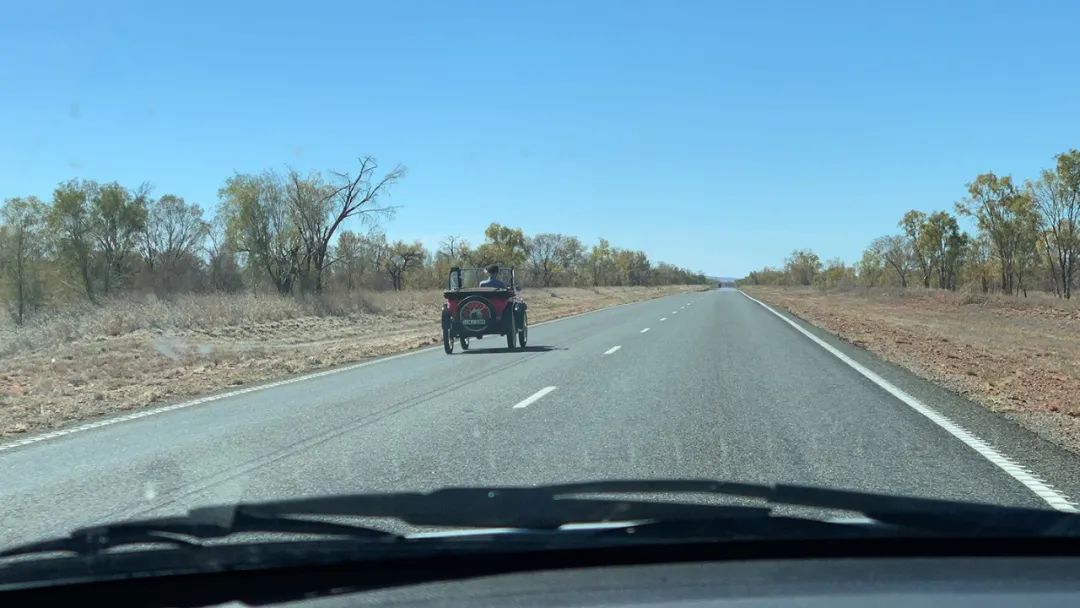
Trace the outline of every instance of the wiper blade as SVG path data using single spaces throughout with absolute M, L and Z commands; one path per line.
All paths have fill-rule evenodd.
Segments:
M 395 540 L 401 537 L 391 533 L 367 527 L 312 520 L 298 519 L 260 514 L 257 509 L 238 509 L 230 506 L 193 509 L 185 516 L 140 520 L 77 529 L 66 537 L 31 543 L 0 551 L 0 558 L 37 553 L 65 552 L 83 554 L 95 553 L 119 547 L 134 545 L 165 544 L 180 547 L 197 548 L 205 545 L 199 541 L 214 540 L 247 533 L 333 536 L 342 536 L 375 540 Z
M 783 484 L 771 485 L 705 480 L 617 480 L 550 485 L 533 488 L 448 488 L 425 494 L 407 493 L 304 498 L 264 504 L 258 508 L 281 514 L 359 515 L 391 517 L 417 525 L 481 527 L 505 526 L 535 528 L 556 527 L 567 523 L 642 520 L 689 520 L 757 516 L 771 512 L 771 506 L 784 505 L 853 512 L 878 522 L 935 532 L 962 534 L 1006 534 L 1080 536 L 1080 514 L 1062 511 L 888 495 Z M 710 504 L 696 504 L 589 498 L 603 494 L 664 495 L 700 494 L 757 499 L 765 502 L 767 507 L 738 507 Z
M 451 488 L 425 493 L 355 494 L 196 508 L 189 511 L 186 516 L 135 521 L 78 529 L 66 537 L 28 544 L 0 551 L 0 557 L 49 552 L 97 553 L 125 545 L 160 543 L 189 547 L 202 547 L 200 540 L 218 539 L 249 532 L 325 535 L 340 535 L 369 540 L 400 541 L 406 537 L 373 528 L 308 519 L 312 517 L 344 517 L 387 518 L 416 526 L 556 530 L 567 524 L 611 522 L 737 520 L 744 518 L 768 518 L 771 512 L 766 508 L 610 499 L 576 498 L 560 490 L 561 486 L 533 488 Z M 626 490 L 636 492 L 653 491 L 650 481 Z M 613 486 L 609 492 L 622 492 L 621 486 Z M 597 494 L 584 488 L 581 494 Z
M 944 534 L 972 536 L 1002 535 L 1080 537 L 1080 512 L 1005 506 L 934 499 L 895 496 L 794 485 L 762 486 L 768 490 L 756 495 L 752 491 L 741 495 L 763 498 L 771 503 L 851 511 L 857 512 L 878 522 Z
M 649 520 L 691 520 L 769 516 L 770 510 L 765 507 L 754 507 L 616 498 L 597 498 L 601 494 L 642 494 L 701 493 L 709 491 L 699 482 L 674 481 L 670 482 L 630 481 L 541 486 L 535 487 L 446 488 L 426 493 L 363 494 L 304 498 L 238 506 L 243 509 L 256 509 L 263 514 L 298 515 L 386 517 L 413 525 L 446 527 L 555 529 L 566 524 L 619 522 Z M 751 487 L 744 484 L 720 484 L 726 488 Z M 713 488 L 718 482 L 708 482 Z
M 304 498 L 218 508 L 243 513 L 256 513 L 263 517 L 302 518 L 314 516 L 328 518 L 348 517 L 386 519 L 417 527 L 456 528 L 475 531 L 488 529 L 542 532 L 553 532 L 575 524 L 624 524 L 650 522 L 686 522 L 699 521 L 740 523 L 752 519 L 768 519 L 772 514 L 770 508 L 666 501 L 600 497 L 596 495 L 654 492 L 640 484 L 625 487 L 610 486 L 603 492 L 559 486 L 546 486 L 534 488 L 506 487 L 440 489 L 429 493 L 360 494 Z M 190 512 L 197 515 L 201 508 Z
M 689 492 L 758 499 L 770 505 L 785 505 L 853 512 L 880 523 L 906 527 L 927 532 L 970 535 L 1006 534 L 1060 536 L 1080 536 L 1080 512 L 995 505 L 980 503 L 890 495 L 787 484 L 766 485 L 705 480 L 659 480 L 642 482 L 628 480 L 591 482 L 548 487 L 554 492 Z
M 853 512 L 880 523 L 915 529 L 926 532 L 969 535 L 1012 534 L 1028 536 L 1080 536 L 1080 512 L 995 505 L 980 503 L 890 495 L 787 484 L 768 485 L 705 480 L 659 480 L 645 481 L 623 480 L 578 483 L 547 487 L 551 491 L 567 493 L 652 492 L 669 493 L 691 492 L 757 499 L 774 506 L 785 505 Z
M 0 557 L 47 551 L 97 552 L 122 545 L 151 542 L 181 545 L 248 532 L 264 532 L 347 536 L 372 540 L 400 541 L 406 538 L 376 529 L 304 518 L 313 517 L 387 518 L 415 526 L 557 530 L 566 525 L 629 522 L 650 525 L 651 529 L 727 531 L 739 536 L 830 533 L 853 528 L 840 524 L 772 515 L 772 505 L 787 505 L 854 512 L 873 520 L 914 534 L 1080 536 L 1080 515 L 1066 512 L 894 496 L 790 485 L 767 485 L 705 480 L 623 480 L 564 484 L 535 487 L 449 488 L 426 493 L 353 494 L 192 509 L 186 517 L 139 521 L 79 530 L 65 538 L 0 551 Z M 763 500 L 767 506 L 737 506 L 638 499 L 642 494 L 661 498 L 689 494 L 700 494 Z M 632 499 L 603 496 L 632 494 Z

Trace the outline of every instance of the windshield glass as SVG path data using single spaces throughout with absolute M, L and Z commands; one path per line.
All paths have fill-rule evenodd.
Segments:
M 770 487 L 779 484 L 1072 513 L 1080 496 L 1080 83 L 1080 5 L 1074 2 L 465 2 L 200 2 L 14 2 L 0 6 L 0 293 L 0 548 L 69 534 L 78 527 L 185 514 L 200 507 L 332 496 L 612 481 L 713 480 Z M 704 505 L 766 506 L 766 491 L 721 492 L 645 484 L 617 496 Z M 370 525 L 401 534 L 470 527 L 471 493 L 419 523 L 386 518 Z M 562 511 L 542 493 L 543 516 L 485 515 L 475 526 L 609 520 L 618 515 Z M 775 512 L 824 519 L 861 512 L 864 502 L 793 501 Z M 626 510 L 676 519 L 676 511 Z M 736 511 L 692 511 L 710 519 Z M 367 516 L 373 503 L 348 503 Z
M 492 266 L 487 268 L 454 268 L 450 270 L 448 287 L 450 290 L 469 289 L 484 287 L 508 287 L 512 286 L 523 287 L 516 278 L 516 272 L 514 268 Z

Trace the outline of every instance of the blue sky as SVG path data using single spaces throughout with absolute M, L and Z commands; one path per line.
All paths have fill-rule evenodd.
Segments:
M 534 232 L 558 231 L 647 251 L 650 256 L 714 274 L 740 276 L 803 246 L 853 262 L 871 238 L 892 231 L 904 210 L 950 208 L 973 176 L 989 169 L 1027 179 L 1051 164 L 1054 154 L 1080 145 L 1080 2 L 842 2 L 394 2 L 28 2 L 0 4 L 0 197 L 34 194 L 47 198 L 57 183 L 72 177 L 154 184 L 157 194 L 172 192 L 213 209 L 219 185 L 232 173 L 271 168 L 350 169 L 361 153 L 408 166 L 409 176 L 392 193 L 400 213 L 385 227 L 390 238 L 421 239 L 430 247 L 450 233 L 478 242 L 492 220 Z

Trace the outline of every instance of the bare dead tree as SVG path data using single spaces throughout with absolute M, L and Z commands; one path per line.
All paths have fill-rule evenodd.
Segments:
M 456 235 L 449 235 L 444 240 L 439 243 L 439 247 L 438 254 L 451 262 L 460 260 L 464 251 L 468 249 L 468 242 L 460 236 Z
M 377 160 L 370 156 L 360 158 L 360 166 L 355 174 L 335 172 L 329 184 L 317 178 L 302 179 L 294 171 L 290 177 L 290 196 L 293 200 L 306 251 L 303 270 L 311 274 L 310 286 L 316 293 L 322 290 L 324 272 L 332 262 L 329 255 L 331 243 L 336 232 L 347 219 L 358 216 L 370 223 L 393 213 L 394 207 L 379 206 L 379 201 L 389 188 L 405 175 L 406 169 L 400 165 L 379 177 Z
M 385 249 L 382 256 L 382 266 L 390 279 L 394 290 L 401 290 L 404 286 L 404 277 L 408 270 L 423 263 L 425 252 L 421 242 L 407 243 L 401 241 L 397 241 Z

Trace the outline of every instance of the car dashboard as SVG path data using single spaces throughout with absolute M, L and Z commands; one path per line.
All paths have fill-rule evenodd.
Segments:
M 489 576 L 448 582 L 436 582 L 321 598 L 282 605 L 327 607 L 366 605 L 420 606 L 583 607 L 632 606 L 739 607 L 778 606 L 823 607 L 851 606 L 900 607 L 946 606 L 961 607 L 1026 606 L 1080 606 L 1080 558 L 993 558 L 900 558 L 814 559 L 687 563 L 571 569 Z

